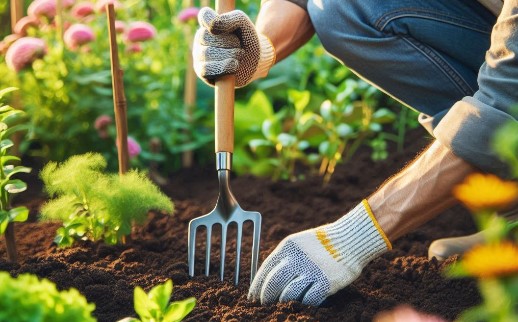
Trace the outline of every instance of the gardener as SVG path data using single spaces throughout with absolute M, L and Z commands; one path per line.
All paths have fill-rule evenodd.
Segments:
M 355 280 L 370 261 L 391 248 L 391 242 L 421 225 L 456 203 L 450 191 L 469 174 L 478 171 L 490 172 L 506 178 L 509 170 L 492 152 L 490 143 L 494 133 L 504 122 L 517 120 L 509 108 L 518 101 L 518 0 L 434 0 L 336 0 L 263 0 L 255 26 L 241 10 L 219 15 L 209 8 L 201 9 L 199 16 L 201 27 L 196 34 L 193 52 L 195 69 L 199 77 L 211 84 L 221 75 L 236 74 L 236 87 L 241 87 L 258 78 L 266 76 L 273 64 L 288 56 L 308 41 L 315 32 L 327 50 L 350 69 L 402 103 L 421 112 L 419 121 L 436 139 L 410 165 L 386 181 L 383 186 L 334 223 L 288 236 L 282 241 L 261 266 L 250 288 L 249 298 L 266 304 L 278 301 L 297 300 L 307 304 L 318 305 L 327 297 Z M 430 250 L 430 254 L 442 258 L 462 251 L 480 240 L 479 235 L 436 242 Z

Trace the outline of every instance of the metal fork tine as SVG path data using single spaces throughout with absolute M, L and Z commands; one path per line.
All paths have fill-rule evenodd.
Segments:
M 227 229 L 227 225 L 222 223 L 221 228 L 221 258 L 220 273 L 220 277 L 221 281 L 223 281 L 224 275 L 225 259 L 226 251 Z
M 260 239 L 261 223 L 261 216 L 259 213 L 255 213 L 255 219 L 251 222 L 253 222 L 254 229 L 253 240 L 252 251 L 251 274 L 251 278 L 250 282 L 252 282 L 254 278 L 257 271 L 259 252 Z
M 205 268 L 205 272 L 206 276 L 209 276 L 210 264 L 211 248 L 211 244 L 212 226 L 207 225 L 206 240 L 206 255 Z
M 236 248 L 236 255 L 235 274 L 235 285 L 239 284 L 238 283 L 240 270 L 240 258 L 241 250 L 242 230 L 242 223 L 238 223 L 237 226 Z
M 192 278 L 194 276 L 195 258 L 195 250 L 196 236 L 196 232 L 198 225 L 194 222 L 196 221 L 192 220 L 189 225 L 188 246 L 188 256 L 189 274 Z

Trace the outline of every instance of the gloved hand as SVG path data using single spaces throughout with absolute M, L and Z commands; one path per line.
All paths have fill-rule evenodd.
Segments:
M 236 87 L 243 87 L 255 79 L 266 76 L 275 61 L 275 51 L 269 39 L 262 34 L 258 34 L 253 23 L 242 11 L 236 10 L 219 15 L 210 8 L 202 8 L 197 16 L 201 27 L 196 33 L 193 45 L 193 54 L 194 70 L 200 78 L 210 85 L 214 85 L 216 79 L 223 75 L 236 74 Z
M 276 248 L 266 259 L 259 269 L 249 290 L 248 299 L 254 301 L 259 300 L 263 304 L 295 300 L 310 305 L 319 305 L 329 296 L 353 282 L 360 274 L 362 270 L 368 263 L 391 247 L 390 243 L 376 221 L 365 199 L 360 204 L 336 222 L 288 236 Z

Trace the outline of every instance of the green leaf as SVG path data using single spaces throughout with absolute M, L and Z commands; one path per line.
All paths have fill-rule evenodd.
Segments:
M 157 304 L 161 312 L 165 312 L 169 303 L 169 300 L 173 290 L 173 284 L 171 280 L 168 280 L 164 283 L 156 286 L 151 289 L 147 297 L 153 302 Z
M 149 311 L 149 300 L 147 295 L 143 289 L 141 287 L 137 286 L 134 290 L 134 309 L 141 319 L 141 320 L 146 321 L 150 319 L 151 315 Z
M 0 141 L 0 151 L 2 151 L 2 152 L 6 150 L 14 145 L 12 141 L 8 139 L 3 139 L 5 140 Z
M 175 322 L 180 321 L 192 311 L 196 304 L 196 299 L 193 297 L 180 301 L 172 302 L 164 316 L 163 322 Z
M 372 122 L 381 123 L 388 123 L 393 122 L 396 118 L 396 117 L 395 113 L 390 110 L 386 108 L 380 108 L 373 113 L 372 118 Z
M 0 98 L 1 98 L 7 94 L 14 91 L 18 90 L 18 88 L 14 87 L 7 87 L 7 88 L 0 90 Z
M 28 208 L 21 206 L 20 207 L 16 207 L 9 210 L 9 221 L 14 222 L 25 222 L 28 218 L 29 212 Z
M 269 147 L 273 146 L 273 143 L 267 140 L 263 139 L 253 139 L 249 141 L 249 145 L 252 150 L 254 150 L 260 147 Z
M 30 168 L 22 166 L 18 166 L 14 167 L 10 165 L 4 167 L 4 173 L 6 174 L 6 178 L 10 178 L 13 175 L 19 173 L 29 173 L 33 170 Z
M 339 137 L 344 138 L 350 137 L 354 132 L 353 128 L 349 125 L 344 123 L 340 123 L 336 128 L 336 132 L 337 131 Z
M 25 191 L 27 188 L 27 187 L 26 183 L 21 180 L 17 179 L 13 179 L 15 180 L 8 180 L 7 183 L 4 188 L 8 193 L 13 194 Z
M 281 127 L 280 122 L 276 119 L 272 117 L 263 121 L 262 126 L 262 132 L 265 137 L 269 140 L 270 140 L 274 141 L 281 131 Z
M 283 147 L 290 147 L 297 143 L 297 138 L 293 135 L 286 133 L 282 133 L 277 136 L 277 140 L 282 146 Z
M 290 90 L 288 92 L 288 97 L 290 101 L 294 104 L 296 111 L 301 112 L 307 107 L 310 101 L 311 95 L 312 94 L 308 91 L 304 91 Z

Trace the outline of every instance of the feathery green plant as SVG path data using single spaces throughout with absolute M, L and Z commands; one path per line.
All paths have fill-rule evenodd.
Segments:
M 107 174 L 103 172 L 106 168 L 106 161 L 99 153 L 87 153 L 80 155 L 76 155 L 61 163 L 49 162 L 42 170 L 40 175 L 45 185 L 45 190 L 50 196 L 55 198 L 47 202 L 41 209 L 42 218 L 49 221 L 53 220 L 63 222 L 63 226 L 58 229 L 55 241 L 59 246 L 70 246 L 77 240 L 90 240 L 95 241 L 102 240 L 108 244 L 115 244 L 123 241 L 125 237 L 131 233 L 131 228 L 134 223 L 139 224 L 143 223 L 150 209 L 172 213 L 174 208 L 172 201 L 159 190 L 144 174 L 134 170 L 128 172 L 121 176 L 117 174 Z

